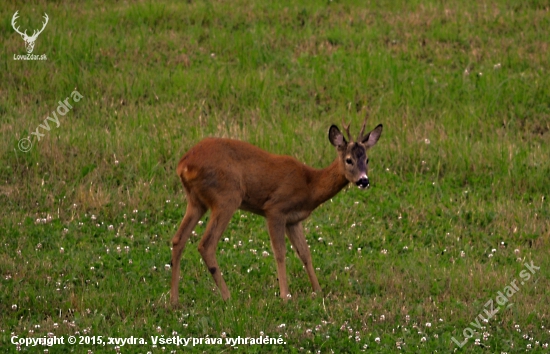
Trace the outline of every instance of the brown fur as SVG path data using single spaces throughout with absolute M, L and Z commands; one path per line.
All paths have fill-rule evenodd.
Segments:
M 178 165 L 177 172 L 183 184 L 188 202 L 186 213 L 182 222 L 173 239 L 172 262 L 171 300 L 174 305 L 178 302 L 178 288 L 181 254 L 194 227 L 207 210 L 211 209 L 211 217 L 198 248 L 225 301 L 230 295 L 219 269 L 215 254 L 217 245 L 234 212 L 238 209 L 249 211 L 266 217 L 273 251 L 276 261 L 281 296 L 284 300 L 289 296 L 285 265 L 285 243 L 284 238 L 285 232 L 305 267 L 314 291 L 321 291 L 312 265 L 310 252 L 303 234 L 301 222 L 319 205 L 339 192 L 359 172 L 355 171 L 348 172 L 344 162 L 348 154 L 348 144 L 336 127 L 332 126 L 328 137 L 338 148 L 339 155 L 329 167 L 320 170 L 311 168 L 291 157 L 271 154 L 248 143 L 231 139 L 209 138 L 203 140 L 193 147 L 183 156 Z M 366 160 L 355 165 L 366 165 Z

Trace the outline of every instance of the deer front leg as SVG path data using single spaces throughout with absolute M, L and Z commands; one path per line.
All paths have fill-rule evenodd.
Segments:
M 285 258 L 286 249 L 284 236 L 285 222 L 282 217 L 274 217 L 272 216 L 267 219 L 269 234 L 273 251 L 277 266 L 277 272 L 280 289 L 280 297 L 286 301 L 291 297 L 288 289 L 288 285 L 286 271 Z
M 294 224 L 286 224 L 286 231 L 290 241 L 296 251 L 304 266 L 306 270 L 314 292 L 319 293 L 322 291 L 317 279 L 312 263 L 310 251 L 305 239 L 303 232 L 302 223 L 298 223 Z

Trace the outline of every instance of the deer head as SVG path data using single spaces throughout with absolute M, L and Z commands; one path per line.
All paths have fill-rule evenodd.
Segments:
M 380 124 L 370 132 L 364 135 L 365 123 L 366 125 L 366 117 L 355 143 L 352 139 L 349 130 L 349 125 L 343 123 L 343 127 L 348 137 L 349 143 L 345 138 L 336 125 L 332 125 L 329 130 L 329 141 L 337 148 L 340 159 L 344 169 L 344 174 L 347 180 L 362 189 L 370 187 L 368 176 L 368 164 L 369 160 L 366 153 L 368 149 L 375 145 L 381 136 L 383 126 Z
M 45 21 L 41 30 L 34 30 L 32 36 L 28 36 L 26 33 L 26 29 L 24 33 L 23 33 L 19 31 L 19 27 L 16 27 L 16 21 L 18 17 L 18 11 L 16 11 L 12 18 L 12 25 L 15 31 L 20 34 L 25 42 L 26 51 L 30 54 L 33 50 L 34 49 L 35 41 L 40 33 L 43 31 L 47 24 L 49 19 L 47 14 L 45 13 L 44 17 Z

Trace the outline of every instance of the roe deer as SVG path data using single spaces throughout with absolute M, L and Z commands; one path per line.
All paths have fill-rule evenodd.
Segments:
M 310 252 L 303 233 L 301 221 L 307 218 L 314 209 L 336 194 L 350 182 L 361 188 L 369 188 L 367 150 L 376 144 L 382 134 L 382 124 L 364 136 L 365 122 L 355 143 L 351 140 L 348 123 L 344 128 L 350 141 L 346 140 L 336 125 L 329 127 L 328 139 L 337 149 L 338 157 L 326 168 L 318 170 L 307 166 L 290 156 L 274 155 L 246 142 L 221 138 L 206 138 L 190 149 L 179 162 L 176 171 L 183 184 L 187 199 L 187 209 L 182 222 L 172 240 L 172 256 L 171 301 L 174 305 L 178 303 L 178 287 L 180 272 L 180 259 L 186 243 L 196 225 L 207 210 L 211 208 L 211 215 L 198 249 L 224 300 L 229 298 L 230 294 L 219 268 L 215 253 L 218 243 L 232 216 L 237 209 L 253 212 L 266 218 L 272 248 L 277 265 L 277 272 L 281 298 L 286 299 L 290 297 L 288 288 L 285 264 L 285 232 L 305 267 L 314 292 L 321 291 L 312 263 Z

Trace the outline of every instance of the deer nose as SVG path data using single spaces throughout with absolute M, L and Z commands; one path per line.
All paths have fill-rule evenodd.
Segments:
M 360 178 L 356 183 L 357 186 L 362 189 L 367 188 L 370 186 L 369 180 L 368 177 L 364 176 Z

